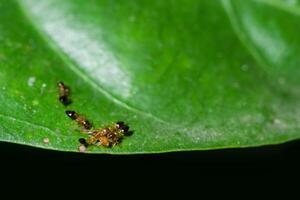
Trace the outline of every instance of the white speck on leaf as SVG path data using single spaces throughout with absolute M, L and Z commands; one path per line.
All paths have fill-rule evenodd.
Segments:
M 43 142 L 44 144 L 48 144 L 50 142 L 49 138 L 45 137 L 47 138 L 43 138 Z
M 33 100 L 32 102 L 32 106 L 33 105 L 35 106 L 39 104 L 39 101 L 35 100 Z
M 83 145 L 80 145 L 79 148 L 79 152 L 85 152 L 87 148 Z
M 45 89 L 47 85 L 48 84 L 43 83 L 41 87 L 41 94 L 43 94 Z
M 32 87 L 34 84 L 36 80 L 36 78 L 34 77 L 29 77 L 28 82 L 27 83 L 29 87 Z

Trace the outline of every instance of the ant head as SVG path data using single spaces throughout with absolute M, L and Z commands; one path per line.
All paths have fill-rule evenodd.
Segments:
M 87 139 L 81 138 L 78 140 L 80 144 L 84 145 L 86 148 L 88 145 L 88 144 L 86 140 Z
M 64 83 L 62 81 L 58 81 L 60 82 L 57 82 L 57 84 L 59 87 L 64 86 Z
M 78 141 L 82 144 L 85 145 L 86 144 L 86 140 L 84 138 L 80 138 Z
M 76 119 L 76 112 L 74 111 L 66 110 L 65 113 L 72 119 Z
M 115 125 L 121 126 L 125 124 L 123 121 L 119 121 L 115 123 L 117 124 Z
M 123 121 L 118 121 L 120 122 L 116 122 L 116 127 L 119 129 L 123 130 L 125 132 L 123 133 L 127 133 L 129 129 L 129 126 L 124 123 Z

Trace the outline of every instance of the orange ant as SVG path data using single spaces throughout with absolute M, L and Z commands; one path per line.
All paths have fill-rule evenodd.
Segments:
M 132 132 L 133 131 L 129 131 L 129 126 L 124 123 L 125 122 L 119 121 L 121 122 L 117 122 L 110 126 L 90 131 L 84 131 L 89 134 L 90 137 L 86 139 L 82 138 L 79 139 L 79 141 L 83 146 L 87 147 L 91 145 L 95 145 L 99 146 L 101 145 L 107 147 L 112 147 L 120 143 L 124 136 L 129 136 Z
M 79 114 L 74 111 L 72 111 L 68 110 L 64 112 L 72 119 L 76 121 L 77 121 L 78 124 L 84 127 L 84 129 L 90 129 L 92 128 L 92 124 L 87 120 L 83 117 L 79 115 Z
M 61 81 L 57 83 L 57 85 L 59 89 L 59 101 L 66 106 L 70 104 L 71 102 L 71 100 L 69 98 L 70 92 L 70 88 L 66 86 L 63 82 L 61 82 Z

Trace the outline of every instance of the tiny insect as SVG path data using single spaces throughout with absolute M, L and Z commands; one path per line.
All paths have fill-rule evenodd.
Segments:
M 77 121 L 77 123 L 85 129 L 90 129 L 92 128 L 92 124 L 82 116 L 75 112 L 75 111 L 68 110 L 64 112 L 72 119 L 76 121 Z
M 85 152 L 87 148 L 85 145 L 80 145 L 79 148 L 79 152 Z
M 124 123 L 125 122 L 119 121 L 121 122 L 117 122 L 110 126 L 98 129 L 87 131 L 88 135 L 89 133 L 89 138 L 86 139 L 82 138 L 79 139 L 79 142 L 86 147 L 90 146 L 91 145 L 95 145 L 99 146 L 101 145 L 107 147 L 112 147 L 120 143 L 124 136 L 129 136 L 132 132 L 133 131 L 129 131 L 129 126 Z
M 70 97 L 69 99 L 70 92 L 70 88 L 64 84 L 64 83 L 60 81 L 60 82 L 57 83 L 57 85 L 59 89 L 59 100 L 62 104 L 66 106 L 70 104 L 71 102 Z
M 48 139 L 50 138 L 45 137 L 44 139 L 43 137 L 43 142 L 44 144 L 48 144 L 50 140 Z

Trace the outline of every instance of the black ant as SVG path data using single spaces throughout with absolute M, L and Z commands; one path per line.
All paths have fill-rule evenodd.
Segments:
M 77 113 L 74 111 L 72 111 L 68 110 L 64 112 L 72 119 L 76 121 L 77 121 L 78 124 L 84 127 L 84 129 L 90 129 L 92 128 L 92 124 L 82 116 Z

